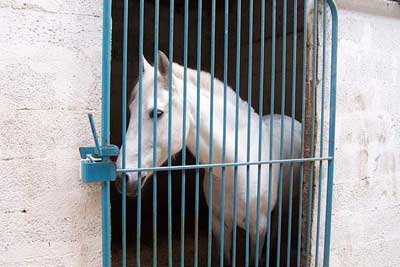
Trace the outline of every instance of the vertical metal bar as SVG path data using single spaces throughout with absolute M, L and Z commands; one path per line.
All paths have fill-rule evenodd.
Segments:
M 259 138 L 258 143 L 258 161 L 262 161 L 262 146 L 263 120 L 263 111 L 264 89 L 264 59 L 265 37 L 265 1 L 261 1 L 261 30 L 260 34 L 261 38 L 260 53 L 260 67 L 259 96 L 259 124 L 258 126 L 259 130 L 258 134 Z M 256 237 L 255 266 L 258 267 L 259 265 L 259 248 L 260 246 L 259 241 L 260 235 L 259 237 L 260 206 L 261 174 L 262 176 L 261 169 L 262 165 L 259 163 L 257 173 L 258 173 L 257 182 L 257 191 L 256 224 Z
M 169 33 L 169 56 L 168 91 L 168 166 L 172 166 L 172 83 L 173 61 L 173 45 L 174 23 L 174 0 L 170 0 L 170 10 Z M 168 266 L 172 267 L 172 175 L 171 170 L 168 170 Z
M 313 15 L 313 44 L 312 48 L 313 52 L 312 57 L 312 90 L 311 103 L 312 107 L 311 114 L 311 140 L 310 151 L 311 149 L 310 157 L 314 157 L 314 148 L 315 138 L 314 134 L 315 128 L 315 104 L 316 90 L 317 68 L 317 30 L 318 8 L 318 1 L 314 0 Z M 310 164 L 309 177 L 308 202 L 307 225 L 306 259 L 306 266 L 310 265 L 309 264 L 310 258 L 311 234 L 311 224 L 312 216 L 313 194 L 314 172 L 314 164 Z
M 129 7 L 128 0 L 124 0 L 124 15 L 123 38 L 123 60 L 122 95 L 122 168 L 125 169 L 126 167 L 126 128 L 127 96 L 127 57 L 128 35 L 128 13 Z M 126 175 L 127 174 L 123 173 L 122 178 L 122 266 L 126 267 Z
M 275 53 L 276 45 L 276 0 L 273 0 L 272 5 L 272 38 L 271 61 L 271 93 L 270 116 L 270 131 L 269 146 L 270 144 L 269 153 L 269 160 L 273 160 L 273 133 L 274 115 L 275 83 L 275 63 L 276 57 Z M 266 266 L 269 267 L 270 265 L 269 260 L 270 262 L 270 250 L 271 228 L 271 212 L 272 208 L 271 206 L 272 184 L 272 169 L 273 165 L 269 163 L 269 171 L 268 178 L 269 182 L 268 189 L 268 197 L 267 210 L 268 214 L 267 233 L 266 256 Z
M 236 73 L 235 82 L 236 88 L 235 115 L 235 162 L 238 163 L 238 134 L 239 128 L 238 124 L 239 120 L 239 106 L 240 84 L 240 50 L 241 28 L 241 0 L 238 0 L 237 5 L 237 23 L 236 46 Z M 233 234 L 232 241 L 232 267 L 236 267 L 236 252 L 237 220 L 237 194 L 238 174 L 237 172 L 239 167 L 235 166 L 234 169 L 234 190 L 233 194 L 234 198 L 233 209 L 233 231 L 232 236 Z
M 304 1 L 303 4 L 304 5 L 303 10 L 303 38 L 302 61 L 303 68 L 302 71 L 302 111 L 301 128 L 302 126 L 301 133 L 301 158 L 304 158 L 305 154 L 305 122 L 306 124 L 305 115 L 306 110 L 305 103 L 306 94 L 307 64 L 307 14 L 308 16 L 307 9 L 308 11 L 307 2 L 309 1 Z M 300 180 L 299 207 L 298 224 L 297 253 L 297 267 L 300 267 L 301 259 L 301 246 L 302 242 L 301 240 L 302 236 L 301 231 L 302 233 L 302 223 L 303 201 L 303 193 L 304 171 L 304 162 L 300 164 Z
M 226 123 L 227 101 L 227 82 L 228 76 L 227 78 L 228 72 L 228 31 L 229 23 L 228 25 L 229 11 L 229 0 L 225 0 L 224 19 L 224 82 L 223 105 L 223 123 L 222 150 L 222 163 L 225 163 L 226 157 Z M 220 266 L 223 267 L 224 265 L 224 252 L 225 218 L 225 195 L 226 173 L 226 169 L 223 165 L 222 170 L 222 179 L 221 184 L 222 188 L 221 197 L 220 225 Z
M 158 106 L 157 108 L 158 86 L 158 42 L 159 20 L 159 0 L 155 0 L 155 12 L 154 35 L 154 84 L 153 107 L 153 166 L 157 166 L 157 121 L 158 123 L 157 116 L 157 112 Z M 157 266 L 157 172 L 155 171 L 153 175 L 153 236 L 153 266 Z
M 282 50 L 282 81 L 281 79 L 282 85 L 281 108 L 281 119 L 280 140 L 280 159 L 283 159 L 284 155 L 284 125 L 285 105 L 286 83 L 286 45 L 287 23 L 287 0 L 284 0 L 283 5 L 283 30 L 282 37 L 283 35 Z M 283 187 L 283 164 L 281 163 L 279 167 L 279 183 L 278 214 L 278 223 L 277 254 L 277 261 L 276 266 L 279 267 L 280 265 L 281 241 L 282 214 L 282 209 Z
M 326 0 L 323 0 L 322 14 L 323 18 L 322 26 L 323 30 L 322 53 L 322 86 L 321 95 L 320 126 L 321 124 L 320 133 L 320 157 L 324 156 L 323 155 L 324 130 L 325 102 L 325 84 L 326 78 L 325 80 L 326 72 Z M 320 224 L 321 202 L 322 180 L 322 173 L 323 163 L 321 160 L 319 163 L 319 168 L 318 191 L 317 214 L 316 242 L 315 261 L 315 266 L 318 266 L 319 252 L 319 246 Z
M 144 0 L 140 0 L 139 28 L 139 82 L 138 105 L 138 168 L 141 168 L 142 154 L 142 102 L 143 80 L 143 50 L 144 28 Z M 137 225 L 136 248 L 136 266 L 139 267 L 141 266 L 141 261 L 140 257 L 141 251 L 141 190 L 141 172 L 138 172 L 137 201 Z
M 331 60 L 331 65 L 330 69 L 331 73 L 330 82 L 330 100 L 329 123 L 329 142 L 328 155 L 334 158 L 335 144 L 335 132 L 336 110 L 336 86 L 337 64 L 337 49 L 338 27 L 338 17 L 336 3 L 332 0 L 328 0 L 328 4 L 330 7 L 332 19 Z M 334 160 L 330 160 L 328 163 L 328 170 L 327 193 L 326 211 L 325 230 L 324 255 L 324 266 L 329 267 L 330 248 L 331 230 L 332 202 L 333 177 L 334 169 Z
M 292 97 L 291 101 L 292 106 L 291 115 L 291 139 L 290 156 L 292 160 L 295 157 L 294 152 L 294 129 L 296 105 L 296 82 L 297 60 L 297 0 L 294 0 L 294 4 L 293 11 L 294 12 L 293 19 L 293 48 L 292 52 L 293 56 L 292 61 Z M 293 187 L 294 165 L 292 162 L 290 165 L 290 177 L 289 200 L 289 208 L 288 229 L 287 252 L 287 257 L 286 261 L 288 267 L 290 266 L 291 247 L 292 217 L 292 210 L 293 202 L 292 204 Z
M 188 0 L 185 0 L 184 28 L 184 68 L 183 91 L 183 117 L 182 140 L 182 148 L 183 146 L 182 155 L 182 166 L 186 165 L 186 129 L 187 95 L 187 69 L 188 47 L 188 27 L 189 5 Z M 181 267 L 184 267 L 184 263 L 185 231 L 185 192 L 186 174 L 186 170 L 182 170 L 182 174 L 181 181 L 182 185 L 181 198 L 181 256 L 180 254 L 181 259 L 180 264 L 181 262 Z
M 158 120 L 157 118 L 157 114 L 158 82 L 158 45 L 159 23 L 159 0 L 155 0 L 155 6 L 154 37 L 154 84 L 153 107 L 153 166 L 156 167 L 157 165 L 157 124 Z M 153 207 L 152 211 L 153 215 L 153 266 L 155 267 L 158 265 L 157 252 L 157 171 L 154 171 L 153 176 Z
M 213 163 L 213 125 L 214 91 L 214 86 L 215 64 L 215 22 L 216 4 L 216 0 L 212 0 L 212 10 L 211 15 L 212 19 L 211 26 L 211 66 L 210 89 L 210 118 L 209 149 L 209 164 Z M 212 261 L 212 216 L 213 194 L 213 170 L 214 169 L 210 168 L 209 173 L 209 195 L 208 230 L 208 254 L 207 252 L 208 258 L 208 267 L 211 267 Z
M 251 158 L 250 157 L 251 135 L 251 115 L 252 109 L 251 105 L 252 99 L 252 58 L 253 24 L 253 0 L 250 0 L 249 5 L 249 28 L 248 47 L 249 45 L 248 52 L 248 98 L 247 121 L 247 154 L 246 161 L 250 162 Z M 245 262 L 245 267 L 249 266 L 249 260 L 250 254 L 249 256 L 250 248 L 249 250 L 250 226 L 250 181 L 250 167 L 248 164 L 246 167 L 246 239 Z
M 111 58 L 111 18 L 112 0 L 103 0 L 103 18 L 102 63 L 102 140 L 101 142 L 103 146 L 109 145 L 110 141 L 110 84 L 111 66 L 110 62 Z M 110 182 L 102 182 L 102 226 L 103 266 L 107 267 L 111 265 L 111 236 L 110 199 Z
M 201 46 L 202 28 L 202 0 L 198 0 L 198 12 L 197 17 L 198 15 L 197 34 L 197 84 L 196 120 L 196 165 L 200 165 L 200 97 L 201 97 L 200 93 L 201 87 L 200 89 L 201 59 L 201 50 L 202 44 Z M 194 266 L 198 267 L 198 240 L 199 234 L 198 230 L 199 226 L 199 181 L 199 170 L 200 169 L 196 168 L 195 189 L 195 232 L 194 237 L 195 241 L 194 248 L 195 252 L 194 259 Z

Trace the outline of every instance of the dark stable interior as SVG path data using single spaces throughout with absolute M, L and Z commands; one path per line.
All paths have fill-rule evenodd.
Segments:
M 122 89 L 123 1 L 113 1 L 112 66 L 111 93 L 111 143 L 121 146 Z M 291 116 L 292 102 L 293 32 L 297 31 L 296 87 L 296 113 L 295 118 L 300 121 L 301 116 L 303 29 L 303 2 L 299 1 L 297 11 L 297 29 L 293 29 L 293 1 L 288 1 L 287 23 L 286 72 L 286 96 L 284 114 Z M 167 172 L 158 172 L 157 210 L 158 222 L 158 266 L 168 266 L 167 203 Z M 139 1 L 129 1 L 128 56 L 128 94 L 133 87 L 138 75 L 139 37 Z M 152 244 L 153 240 L 152 215 L 152 180 L 149 179 L 142 191 L 141 252 L 142 266 L 150 266 L 152 262 Z M 193 266 L 194 254 L 194 214 L 195 170 L 188 170 L 186 174 L 185 217 L 185 266 Z M 261 1 L 255 0 L 254 5 L 254 12 L 252 46 L 252 106 L 260 114 L 259 105 L 260 49 Z M 272 0 L 267 0 L 265 16 L 264 102 L 262 114 L 270 114 L 271 93 L 272 21 Z M 240 95 L 242 99 L 248 100 L 249 1 L 242 1 L 241 24 L 241 34 Z M 174 266 L 180 262 L 181 171 L 173 171 L 172 178 L 173 262 Z M 282 85 L 282 69 L 283 1 L 277 1 L 276 22 L 275 106 L 274 113 L 281 113 Z M 121 248 L 121 195 L 112 187 L 112 258 L 113 266 L 120 266 L 122 253 Z M 229 1 L 228 85 L 235 90 L 236 65 L 237 1 Z M 223 80 L 224 14 L 224 1 L 218 0 L 216 6 L 215 61 L 215 77 Z M 199 228 L 199 266 L 204 266 L 207 262 L 207 250 L 208 208 L 203 195 L 202 183 L 203 171 L 200 169 L 200 205 Z M 127 264 L 133 267 L 136 263 L 136 214 L 137 200 L 127 198 Z M 174 25 L 174 61 L 183 65 L 184 27 L 184 0 L 175 0 Z M 202 29 L 202 70 L 210 72 L 211 14 L 211 0 L 203 0 Z M 144 30 L 144 54 L 149 63 L 153 62 L 154 48 L 154 1 L 145 1 Z M 190 1 L 189 10 L 188 67 L 196 69 L 197 33 L 197 1 Z M 159 49 L 168 55 L 169 39 L 169 0 L 160 0 Z M 238 227 L 237 254 L 237 266 L 244 266 L 245 248 L 245 231 Z M 297 232 L 292 240 L 291 265 L 296 264 L 297 250 Z M 276 263 L 276 240 L 271 240 L 271 263 Z M 281 254 L 281 264 L 286 263 L 286 241 L 282 241 Z M 195 164 L 195 158 L 187 151 L 187 164 Z M 180 165 L 181 154 L 175 156 L 174 165 Z M 213 252 L 213 265 L 217 264 L 218 260 Z M 276 232 L 277 225 L 272 224 L 272 232 Z M 294 209 L 298 208 L 298 203 L 294 199 Z M 282 240 L 288 240 L 283 230 Z M 265 245 L 262 256 L 265 262 Z M 213 241 L 213 251 L 218 244 Z M 282 229 L 287 229 L 287 225 L 283 224 Z M 277 212 L 273 211 L 273 216 L 277 217 Z M 292 228 L 298 228 L 295 223 Z M 129 113 L 127 119 L 129 123 Z

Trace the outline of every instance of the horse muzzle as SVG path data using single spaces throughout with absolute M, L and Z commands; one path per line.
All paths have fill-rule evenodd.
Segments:
M 126 186 L 126 196 L 131 197 L 136 197 L 138 193 L 138 189 L 139 183 L 141 187 L 143 186 L 146 179 L 147 179 L 146 174 L 145 172 L 141 172 L 141 176 L 139 180 L 138 177 L 138 173 L 134 172 L 136 173 L 129 173 L 125 174 Z M 122 194 L 123 190 L 123 182 L 124 176 L 123 174 L 119 174 L 116 179 L 115 184 L 117 191 Z

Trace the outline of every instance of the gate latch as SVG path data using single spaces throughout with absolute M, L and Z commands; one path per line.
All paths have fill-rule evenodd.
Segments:
M 116 178 L 116 167 L 114 163 L 109 158 L 113 156 L 118 156 L 119 150 L 117 146 L 113 145 L 104 146 L 100 146 L 93 118 L 93 114 L 88 114 L 95 145 L 95 147 L 81 147 L 79 148 L 81 159 L 81 178 L 84 183 L 90 183 L 110 181 L 114 181 Z

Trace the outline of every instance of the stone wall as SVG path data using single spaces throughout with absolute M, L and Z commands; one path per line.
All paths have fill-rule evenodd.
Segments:
M 0 34 L 0 170 L 0 266 L 101 266 L 101 225 L 100 186 L 83 184 L 80 179 L 80 165 L 78 147 L 93 144 L 86 113 L 94 113 L 99 124 L 101 88 L 101 53 L 102 7 L 101 1 L 78 1 L 64 0 L 60 1 L 40 0 L 0 0 L 0 23 L 2 27 Z
M 331 266 L 400 266 L 400 256 L 398 249 L 400 242 L 400 199 L 399 195 L 400 159 L 400 110 L 399 106 L 400 92 L 400 4 L 389 1 L 344 1 L 338 1 L 339 15 L 338 65 L 337 87 L 335 169 L 333 195 L 331 256 Z M 326 185 L 323 181 L 322 199 L 325 199 Z M 328 125 L 325 124 L 324 136 L 328 136 Z M 317 209 L 314 205 L 314 230 Z M 322 215 L 326 214 L 322 205 Z M 323 242 L 320 238 L 320 250 Z M 313 251 L 315 251 L 315 234 Z M 324 165 L 323 172 L 327 171 Z
M 0 266 L 99 266 L 101 262 L 101 226 L 100 187 L 96 185 L 85 185 L 80 182 L 78 146 L 93 144 L 86 116 L 89 112 L 94 113 L 99 124 L 101 81 L 101 60 L 102 2 L 88 1 L 0 0 L 0 22 L 2 26 L 0 33 L 0 115 L 0 228 Z M 400 205 L 398 185 L 400 152 L 400 111 L 398 103 L 400 96 L 400 6 L 395 2 L 372 0 L 367 1 L 339 0 L 339 30 L 336 152 L 332 223 L 331 266 L 400 266 L 400 257 L 396 250 L 400 244 Z M 315 249 L 317 205 L 314 209 L 313 254 Z M 322 226 L 325 212 L 323 203 L 321 212 Z M 121 62 L 114 50 L 114 62 Z M 320 254 L 324 236 L 320 235 Z M 236 48 L 233 44 L 229 49 L 233 54 Z M 259 41 L 255 41 L 255 55 L 257 50 Z M 325 137 L 329 127 L 325 124 Z M 192 57 L 188 63 L 195 65 Z M 195 27 L 195 19 L 189 23 Z M 152 46 L 150 41 L 146 54 Z M 246 56 L 246 45 L 242 52 Z M 323 175 L 327 171 L 323 165 Z M 326 196 L 323 189 L 322 200 Z M 319 102 L 322 95 L 317 94 Z M 327 188 L 323 181 L 322 188 Z

